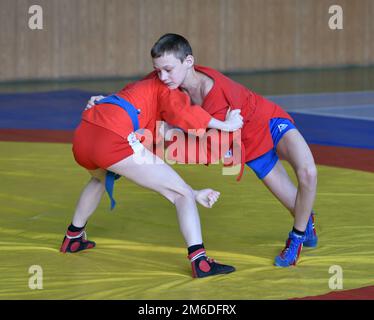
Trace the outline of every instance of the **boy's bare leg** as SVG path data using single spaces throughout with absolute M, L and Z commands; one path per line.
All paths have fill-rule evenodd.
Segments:
M 274 264 L 281 267 L 288 267 L 296 264 L 301 251 L 304 244 L 311 247 L 316 245 L 317 239 L 314 227 L 308 224 L 311 214 L 315 197 L 317 184 L 317 173 L 313 157 L 309 148 L 301 134 L 295 129 L 287 132 L 280 141 L 277 147 L 278 153 L 286 160 L 290 163 L 296 174 L 298 185 L 295 194 L 295 187 L 282 166 L 279 161 L 267 178 L 265 183 L 270 189 L 290 211 L 294 213 L 294 224 L 293 229 L 289 234 L 285 247 L 280 254 L 276 256 Z
M 317 173 L 313 158 L 310 150 L 303 138 L 297 130 L 291 130 L 284 135 L 278 145 L 277 151 L 281 156 L 291 164 L 296 174 L 298 182 L 298 187 L 295 186 L 280 161 L 278 161 L 272 171 L 262 180 L 265 185 L 290 212 L 295 217 L 295 228 L 301 231 L 305 230 L 313 205 L 316 193 Z
M 292 215 L 292 216 L 296 215 L 294 213 L 295 205 L 297 194 L 297 189 L 295 185 L 294 185 L 282 164 L 281 161 L 278 160 L 276 164 L 272 170 L 266 176 L 263 180 L 262 180 L 264 184 L 280 202 L 281 202 L 283 206 L 287 208 Z
M 89 171 L 92 177 L 83 190 L 77 204 L 73 219 L 72 224 L 77 227 L 84 227 L 90 217 L 96 209 L 101 200 L 103 194 L 105 190 L 105 180 L 106 170 L 100 169 L 96 169 L 98 170 Z
M 299 131 L 294 129 L 287 132 L 280 141 L 278 145 L 278 151 L 281 156 L 291 164 L 295 172 L 298 182 L 297 192 L 294 207 L 294 218 L 295 216 L 294 227 L 298 230 L 305 231 L 310 215 L 312 211 L 316 193 L 317 183 L 317 171 L 312 154 L 309 147 L 302 136 Z M 294 190 L 290 182 L 284 184 L 290 194 L 294 195 Z
M 87 240 L 86 233 L 84 228 L 89 218 L 96 209 L 105 190 L 105 177 L 106 171 L 101 169 L 89 171 L 92 177 L 83 190 L 78 201 L 72 222 L 69 226 L 62 243 L 60 251 L 64 253 L 69 252 L 77 252 L 95 247 L 95 242 Z

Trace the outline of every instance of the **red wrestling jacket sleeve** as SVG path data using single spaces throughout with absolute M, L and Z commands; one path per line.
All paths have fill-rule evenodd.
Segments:
M 206 129 L 212 117 L 212 116 L 199 106 L 195 105 L 191 105 L 189 96 L 177 89 L 171 90 L 161 85 L 158 97 L 158 110 L 159 118 L 174 126 L 178 127 L 187 132 L 190 129 Z

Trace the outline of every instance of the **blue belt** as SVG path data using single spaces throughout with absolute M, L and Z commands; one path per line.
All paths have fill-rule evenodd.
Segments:
M 106 103 L 107 104 L 113 104 L 118 106 L 124 109 L 129 115 L 133 125 L 134 132 L 139 129 L 139 122 L 138 115 L 140 112 L 134 106 L 124 99 L 116 95 L 111 95 L 94 103 L 97 105 Z M 107 192 L 110 199 L 111 204 L 110 209 L 112 210 L 115 206 L 116 203 L 113 197 L 114 181 L 120 178 L 121 176 L 110 171 L 107 171 L 106 176 L 105 183 L 105 187 Z

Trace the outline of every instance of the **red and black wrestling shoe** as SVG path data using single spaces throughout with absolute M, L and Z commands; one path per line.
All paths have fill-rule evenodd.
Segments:
M 204 249 L 199 249 L 189 255 L 188 258 L 190 259 L 192 268 L 192 274 L 193 278 L 201 278 L 221 274 L 225 274 L 230 273 L 235 271 L 235 268 L 233 266 L 225 265 L 221 264 L 210 258 L 206 256 L 206 253 Z
M 67 232 L 63 240 L 60 250 L 60 252 L 67 253 L 73 253 L 84 250 L 94 248 L 96 244 L 95 242 L 87 240 L 87 236 L 85 231 L 83 228 L 83 230 L 75 232 L 74 232 L 67 230 Z

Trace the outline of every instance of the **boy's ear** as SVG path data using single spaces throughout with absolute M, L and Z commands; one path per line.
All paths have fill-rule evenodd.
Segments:
M 184 61 L 187 65 L 189 67 L 193 67 L 194 63 L 194 57 L 192 55 L 188 55 L 185 59 Z

